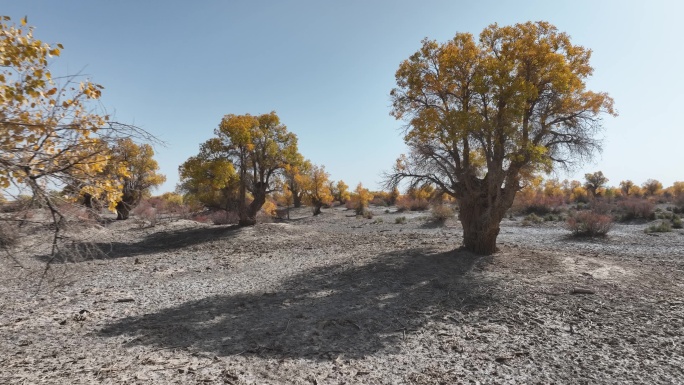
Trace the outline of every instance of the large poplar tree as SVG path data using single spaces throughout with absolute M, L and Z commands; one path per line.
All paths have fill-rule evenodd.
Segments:
M 482 31 L 478 43 L 469 33 L 459 33 L 451 40 L 442 44 L 425 39 L 420 50 L 401 63 L 396 75 L 397 87 L 391 91 L 393 117 L 407 122 L 404 139 L 411 152 L 406 156 L 401 156 L 387 179 L 388 187 L 394 187 L 403 180 L 409 180 L 412 186 L 431 183 L 458 200 L 465 248 L 480 254 L 495 253 L 500 224 L 525 179 L 537 173 L 550 170 L 555 163 L 568 167 L 591 156 L 601 146 L 596 134 L 602 129 L 601 116 L 605 113 L 615 115 L 612 99 L 605 93 L 589 91 L 585 85 L 593 70 L 589 63 L 591 51 L 570 41 L 570 37 L 547 22 L 528 22 L 504 27 L 493 24 Z
M 215 132 L 216 136 L 202 145 L 202 152 L 210 155 L 213 160 L 223 160 L 233 166 L 237 173 L 239 226 L 247 226 L 256 224 L 256 216 L 266 200 L 267 195 L 273 191 L 276 177 L 283 172 L 284 167 L 298 158 L 297 138 L 295 134 L 288 132 L 286 126 L 282 124 L 274 111 L 270 113 L 254 116 L 249 114 L 241 115 L 231 114 L 224 116 Z

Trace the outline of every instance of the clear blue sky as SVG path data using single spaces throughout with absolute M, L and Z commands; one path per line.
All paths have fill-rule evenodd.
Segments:
M 105 87 L 102 103 L 120 122 L 136 124 L 168 143 L 156 149 L 156 158 L 168 180 L 157 192 L 172 191 L 178 180 L 177 166 L 197 152 L 199 144 L 209 139 L 224 114 L 260 114 L 275 110 L 285 125 L 299 137 L 300 152 L 314 163 L 324 165 L 334 179 L 378 189 L 382 171 L 390 169 L 399 154 L 406 151 L 399 131 L 403 123 L 390 118 L 389 91 L 395 86 L 394 75 L 399 63 L 417 50 L 423 37 L 445 42 L 457 32 L 470 32 L 476 35 L 489 24 L 547 20 L 572 36 L 573 42 L 593 49 L 594 74 L 589 88 L 610 93 L 621 116 L 605 119 L 604 152 L 573 174 L 557 177 L 581 179 L 584 173 L 602 170 L 613 186 L 628 178 L 639 184 L 652 177 L 667 185 L 684 178 L 684 162 L 680 153 L 684 146 L 681 112 L 684 107 L 684 55 L 682 50 L 684 2 L 674 1 L 370 1 L 366 0 L 338 1 L 313 0 L 289 1 L 60 1 L 1 1 L 0 12 L 17 20 L 26 15 L 39 40 L 64 44 L 63 54 L 53 65 L 53 75 L 81 72 Z

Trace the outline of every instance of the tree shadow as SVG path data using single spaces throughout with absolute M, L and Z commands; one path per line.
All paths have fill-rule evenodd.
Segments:
M 348 263 L 313 268 L 283 281 L 277 292 L 240 293 L 214 296 L 164 309 L 155 313 L 125 318 L 107 326 L 100 333 L 104 336 L 126 335 L 133 338 L 127 345 L 148 345 L 160 348 L 182 347 L 224 356 L 242 354 L 263 357 L 305 357 L 320 359 L 339 354 L 359 358 L 378 352 L 397 352 L 407 334 L 419 331 L 429 321 L 452 322 L 464 313 L 490 305 L 494 300 L 488 289 L 492 284 L 473 274 L 472 270 L 489 260 L 464 251 L 455 251 L 431 254 L 419 249 L 378 255 L 365 264 Z
M 209 228 L 196 228 L 154 232 L 138 242 L 131 243 L 127 242 L 72 242 L 61 245 L 56 256 L 43 254 L 35 256 L 39 261 L 54 263 L 76 263 L 100 259 L 113 259 L 143 255 L 155 252 L 169 252 L 212 241 L 233 237 L 241 229 L 238 225 Z

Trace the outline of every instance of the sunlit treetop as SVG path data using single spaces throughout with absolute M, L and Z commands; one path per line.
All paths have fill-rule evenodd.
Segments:
M 116 138 L 131 136 L 150 136 L 135 127 L 111 122 L 108 115 L 93 112 L 93 102 L 100 98 L 103 87 L 87 80 L 78 82 L 75 76 L 60 77 L 58 82 L 48 68 L 51 59 L 60 55 L 63 48 L 61 44 L 48 44 L 34 37 L 33 28 L 28 26 L 25 17 L 18 25 L 13 23 L 9 17 L 3 16 L 0 27 L 0 187 L 7 188 L 13 185 L 30 188 L 35 194 L 44 196 L 47 186 L 56 187 L 68 185 L 81 187 L 92 195 L 105 196 L 111 209 L 120 197 L 121 182 L 107 178 L 103 172 L 110 159 L 109 146 Z

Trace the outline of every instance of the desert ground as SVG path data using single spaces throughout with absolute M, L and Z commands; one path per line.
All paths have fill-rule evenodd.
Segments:
M 560 222 L 524 227 L 521 220 L 503 220 L 497 253 L 483 258 L 461 250 L 461 225 L 455 220 L 435 224 L 426 213 L 398 213 L 375 206 L 373 219 L 358 218 L 343 208 L 328 209 L 314 218 L 306 208 L 293 212 L 290 220 L 242 228 L 205 224 L 183 219 L 165 219 L 153 226 L 135 220 L 112 222 L 95 228 L 72 223 L 66 231 L 72 250 L 45 269 L 50 249 L 48 229 L 25 229 L 20 243 L 0 259 L 0 384 L 602 384 L 684 384 L 684 231 L 646 235 L 647 223 L 617 224 L 605 239 L 574 239 Z

